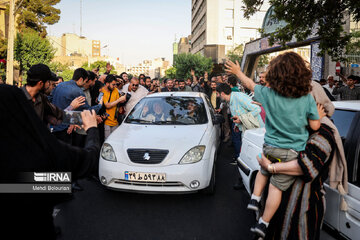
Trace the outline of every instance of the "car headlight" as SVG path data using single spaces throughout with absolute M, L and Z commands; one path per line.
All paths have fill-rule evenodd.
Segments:
M 196 146 L 188 151 L 182 158 L 179 163 L 180 164 L 184 164 L 195 163 L 201 160 L 204 154 L 205 150 L 205 146 Z
M 113 149 L 110 144 L 106 143 L 104 143 L 101 150 L 101 157 L 106 160 L 115 162 L 117 161 L 115 153 L 113 150 Z

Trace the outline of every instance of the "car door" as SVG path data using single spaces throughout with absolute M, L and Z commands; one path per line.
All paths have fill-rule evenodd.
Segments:
M 360 171 L 359 167 L 360 155 L 360 112 L 357 112 L 353 120 L 352 124 L 349 130 L 350 136 L 348 135 L 344 145 L 345 154 L 347 159 L 348 167 L 349 185 L 349 189 L 348 193 L 345 197 L 348 206 L 348 210 L 345 212 L 340 210 L 339 217 L 339 222 L 340 232 L 342 233 L 351 239 L 359 239 L 360 233 Z
M 339 131 L 340 135 L 343 139 L 345 155 L 347 160 L 348 170 L 349 189 L 348 193 L 345 197 L 348 207 L 348 211 L 345 212 L 340 210 L 341 197 L 337 190 L 329 188 L 328 184 L 325 184 L 326 192 L 326 207 L 325 221 L 340 232 L 348 237 L 352 239 L 357 239 L 360 234 L 360 177 L 360 171 L 358 171 L 360 143 L 360 114 L 359 112 L 344 110 L 336 110 L 332 118 Z

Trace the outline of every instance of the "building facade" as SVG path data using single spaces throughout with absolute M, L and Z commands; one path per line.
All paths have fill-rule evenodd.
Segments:
M 191 45 L 191 53 L 200 53 L 207 57 L 211 57 L 214 63 L 223 63 L 223 62 L 228 51 L 233 49 L 237 46 L 260 37 L 259 30 L 262 26 L 263 19 L 269 6 L 268 1 L 265 1 L 259 12 L 255 13 L 250 19 L 244 19 L 242 8 L 243 4 L 242 0 L 192 0 Z
M 71 33 L 64 33 L 61 37 L 51 36 L 47 37 L 50 42 L 56 51 L 55 54 L 54 61 L 69 65 L 71 67 L 76 68 L 81 66 L 86 62 L 90 63 L 94 62 L 98 60 L 103 60 L 106 58 L 101 56 L 101 49 L 100 44 L 102 43 L 98 40 L 90 40 L 85 37 L 81 36 Z

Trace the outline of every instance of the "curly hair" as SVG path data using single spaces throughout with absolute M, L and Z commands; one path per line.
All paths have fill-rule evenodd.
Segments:
M 311 84 L 312 72 L 310 68 L 308 63 L 298 54 L 294 52 L 287 52 L 280 55 L 273 59 L 270 63 L 265 77 L 269 87 L 281 95 L 285 97 L 296 98 L 306 95 L 312 90 Z

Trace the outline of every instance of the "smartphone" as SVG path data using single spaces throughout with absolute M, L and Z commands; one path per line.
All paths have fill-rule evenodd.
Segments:
M 72 125 L 80 125 L 80 127 L 83 123 L 81 116 L 81 111 L 65 111 L 65 114 L 62 122 L 63 124 Z
M 97 101 L 100 102 L 104 94 L 105 93 L 101 92 L 100 93 L 98 97 Z

